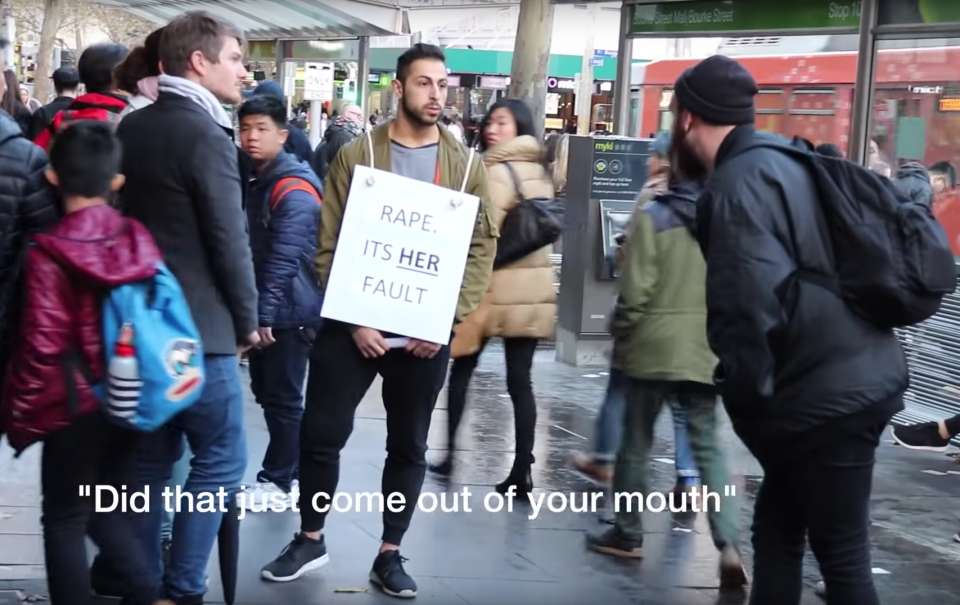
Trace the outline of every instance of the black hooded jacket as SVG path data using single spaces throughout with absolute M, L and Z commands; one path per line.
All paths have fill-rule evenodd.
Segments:
M 5 112 L 0 111 L 0 380 L 7 355 L 9 338 L 16 332 L 15 322 L 19 314 L 19 297 L 15 295 L 24 253 L 30 236 L 54 223 L 58 217 L 55 191 L 47 183 L 44 172 L 48 162 L 43 150 L 24 137 L 18 123 Z
M 708 339 L 720 361 L 715 379 L 737 433 L 761 462 L 781 452 L 794 437 L 800 443 L 825 427 L 861 414 L 885 421 L 902 408 L 902 396 L 909 382 L 905 356 L 893 330 L 877 329 L 854 314 L 839 297 L 819 286 L 795 277 L 799 265 L 816 272 L 832 274 L 834 263 L 829 233 L 814 179 L 808 168 L 784 153 L 755 145 L 774 136 L 755 132 L 752 126 L 741 126 L 730 133 L 717 152 L 716 167 L 697 206 L 699 240 L 707 262 Z

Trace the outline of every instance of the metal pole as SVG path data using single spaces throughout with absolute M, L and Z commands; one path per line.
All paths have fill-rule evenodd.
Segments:
M 594 34 L 596 23 L 597 4 L 590 4 L 588 8 L 589 21 L 585 24 L 588 32 L 581 66 L 580 79 L 580 84 L 576 93 L 577 121 L 577 135 L 589 135 L 592 130 L 592 98 L 595 87 L 593 70 L 591 63 L 595 53 L 595 39 Z
M 875 73 L 875 47 L 876 37 L 874 31 L 877 21 L 879 0 L 863 0 L 861 6 L 858 63 L 852 110 L 852 125 L 848 159 L 862 164 L 866 161 L 872 114 L 871 96 Z
M 357 102 L 361 109 L 365 122 L 368 116 L 368 108 L 369 102 L 368 98 L 370 65 L 370 42 L 368 36 L 363 36 L 359 38 L 359 46 L 357 70 Z
M 322 131 L 322 101 L 318 100 L 311 100 L 310 107 L 309 134 L 308 138 L 312 149 L 316 149 L 324 133 Z
M 628 132 L 630 117 L 630 106 L 632 63 L 632 38 L 628 37 L 631 21 L 631 5 L 624 3 L 621 8 L 620 21 L 620 35 L 617 56 L 617 68 L 614 92 L 614 134 L 621 136 L 629 136 Z

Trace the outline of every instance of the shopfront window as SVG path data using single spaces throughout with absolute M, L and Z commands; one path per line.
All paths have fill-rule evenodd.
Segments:
M 934 178 L 935 192 L 934 212 L 947 231 L 956 256 L 960 256 L 960 190 L 951 178 L 960 164 L 960 45 L 944 46 L 942 39 L 938 41 L 880 41 L 877 58 L 870 147 L 868 165 L 882 171 L 886 166 L 893 175 L 899 166 L 908 162 L 919 162 L 940 177 L 945 172 L 949 178 Z

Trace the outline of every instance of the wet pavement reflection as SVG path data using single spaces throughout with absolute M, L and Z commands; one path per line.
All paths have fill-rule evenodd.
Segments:
M 454 460 L 457 466 L 449 480 L 428 474 L 423 491 L 446 495 L 448 507 L 454 494 L 470 490 L 472 512 L 417 512 L 402 546 L 406 569 L 419 583 L 418 603 L 492 605 L 547 603 L 576 605 L 593 602 L 693 605 L 744 603 L 745 594 L 720 595 L 716 573 L 717 557 L 704 516 L 646 514 L 645 560 L 628 562 L 586 551 L 584 533 L 604 528 L 610 512 L 552 512 L 544 508 L 534 519 L 532 506 L 518 501 L 511 510 L 485 511 L 483 500 L 506 477 L 513 460 L 513 412 L 505 386 L 502 348 L 491 342 L 475 374 Z M 944 455 L 907 452 L 885 442 L 879 452 L 873 503 L 874 575 L 883 604 L 960 604 L 960 546 L 951 540 L 958 527 L 956 505 L 960 496 L 960 467 Z M 330 563 L 321 572 L 284 585 L 261 581 L 259 569 L 277 555 L 300 526 L 295 512 L 250 514 L 242 521 L 239 604 L 366 604 L 395 602 L 366 582 L 378 546 L 381 527 L 380 514 L 361 512 L 331 513 L 326 525 Z M 533 372 L 538 411 L 534 472 L 535 496 L 553 493 L 591 493 L 596 489 L 568 467 L 569 454 L 589 447 L 593 421 L 608 379 L 604 368 L 574 368 L 555 362 L 552 349 L 538 350 Z M 340 492 L 377 492 L 385 454 L 385 426 L 378 381 L 359 409 L 354 433 L 342 457 Z M 725 417 L 721 436 L 741 502 L 743 536 L 748 537 L 754 496 L 760 480 L 759 468 L 734 435 Z M 651 489 L 668 492 L 674 484 L 672 425 L 666 413 L 657 427 Z M 253 482 L 268 438 L 262 415 L 248 392 L 247 418 L 251 455 L 246 480 Z M 442 394 L 434 414 L 428 459 L 435 462 L 446 453 L 446 399 Z M 804 569 L 804 605 L 822 603 L 812 592 L 820 574 L 810 553 Z M 222 603 L 220 585 L 212 580 L 206 602 Z M 745 543 L 744 558 L 749 570 L 753 553 Z M 220 577 L 214 555 L 209 577 Z M 0 581 L 0 604 L 4 602 L 6 582 Z M 9 582 L 9 588 L 22 588 L 25 583 Z

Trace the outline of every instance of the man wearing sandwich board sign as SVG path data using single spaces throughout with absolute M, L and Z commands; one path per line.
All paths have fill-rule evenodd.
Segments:
M 443 51 L 432 45 L 416 44 L 399 57 L 393 89 L 400 102 L 398 118 L 349 144 L 335 158 L 327 175 L 316 266 L 325 293 L 324 322 L 312 351 L 301 433 L 300 490 L 301 531 L 276 559 L 261 570 L 264 579 L 289 582 L 329 562 L 322 527 L 339 479 L 339 456 L 352 430 L 355 410 L 378 374 L 383 377 L 382 396 L 387 416 L 387 453 L 382 486 L 384 501 L 382 544 L 369 578 L 392 597 L 416 597 L 417 583 L 405 572 L 398 549 L 418 501 L 426 468 L 425 456 L 431 416 L 447 370 L 453 326 L 475 310 L 489 284 L 498 238 L 483 162 L 438 124 L 447 94 L 447 73 Z

